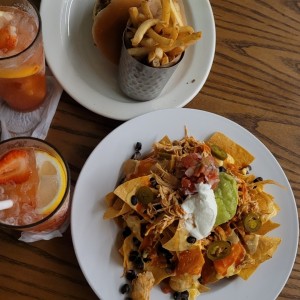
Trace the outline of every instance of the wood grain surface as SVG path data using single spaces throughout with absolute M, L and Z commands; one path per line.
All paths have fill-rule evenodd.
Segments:
M 300 1 L 292 0 L 211 0 L 216 26 L 216 51 L 212 70 L 202 90 L 186 107 L 212 112 L 233 120 L 247 129 L 263 142 L 275 156 L 285 172 L 294 192 L 299 214 L 300 200 L 300 57 Z M 69 229 L 62 238 L 28 244 L 18 241 L 14 233 L 0 229 L 0 299 L 26 300 L 33 299 L 52 299 L 59 300 L 68 299 L 89 300 L 98 299 L 86 281 L 80 269 L 73 248 Z M 122 122 L 105 118 L 88 111 L 64 92 L 51 125 L 47 139 L 59 149 L 70 165 L 72 176 L 72 185 L 74 186 L 83 165 L 93 149 L 102 139 Z M 294 267 L 290 276 L 278 299 L 300 299 L 300 259 L 298 251 Z M 39 6 L 40 0 L 33 1 Z

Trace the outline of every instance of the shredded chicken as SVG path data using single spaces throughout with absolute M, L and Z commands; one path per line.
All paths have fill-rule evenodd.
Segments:
M 150 298 L 150 292 L 154 284 L 155 280 L 153 274 L 149 271 L 145 271 L 147 272 L 140 273 L 137 277 L 137 278 L 133 280 L 132 287 L 132 291 L 131 296 L 132 300 L 149 300 Z

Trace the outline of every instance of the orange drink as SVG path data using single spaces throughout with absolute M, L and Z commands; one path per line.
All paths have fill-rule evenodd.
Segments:
M 26 0 L 0 0 L 0 96 L 12 109 L 25 112 L 34 110 L 41 105 L 45 98 L 46 94 L 45 61 L 42 37 L 40 16 L 38 12 L 30 2 Z
M 37 232 L 50 232 L 60 228 L 64 223 L 68 221 L 69 214 L 70 188 L 70 176 L 68 166 L 62 157 L 56 149 L 48 143 L 39 139 L 33 138 L 14 138 L 0 143 L 0 203 L 11 201 L 11 206 L 7 208 L 0 210 L 0 226 L 24 231 Z

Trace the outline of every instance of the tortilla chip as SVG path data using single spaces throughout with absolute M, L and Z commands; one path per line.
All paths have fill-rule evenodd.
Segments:
M 130 206 L 129 206 L 125 203 L 118 197 L 113 193 L 111 192 L 105 197 L 105 201 L 108 206 L 108 207 L 103 216 L 103 219 L 112 219 L 125 214 L 132 210 Z
M 263 224 L 262 225 L 261 227 L 256 233 L 260 235 L 264 235 L 269 232 L 280 226 L 280 224 L 273 222 L 270 220 L 269 220 Z
M 129 262 L 129 255 L 132 250 L 133 247 L 132 242 L 132 235 L 129 235 L 129 236 L 125 238 L 122 246 L 120 250 L 119 251 L 123 257 L 123 265 L 125 272 L 128 270 L 133 269 L 133 264 L 130 260 Z
M 261 236 L 260 235 L 258 244 L 257 249 L 254 254 L 250 256 L 249 264 L 244 267 L 239 273 L 238 275 L 245 280 L 247 280 L 254 272 L 260 264 L 269 259 L 272 258 L 273 255 L 281 241 L 281 239 L 279 238 L 273 237 Z
M 137 205 L 132 205 L 131 201 L 131 197 L 136 194 L 136 192 L 140 187 L 145 186 L 150 186 L 150 181 L 151 175 L 147 175 L 147 176 L 138 177 L 128 181 L 120 185 L 114 190 L 114 194 L 118 196 L 121 199 L 134 210 L 141 215 L 147 220 L 150 219 L 148 215 L 143 213 L 143 210 L 137 208 L 140 208 L 139 202 Z
M 176 274 L 184 274 L 195 275 L 200 276 L 202 269 L 203 266 L 205 262 L 202 251 L 201 250 L 201 246 L 199 245 L 195 245 L 194 243 L 194 247 L 193 247 L 188 250 L 182 251 L 177 254 L 178 256 L 178 264 L 176 270 Z
M 159 284 L 161 281 L 171 276 L 174 276 L 175 274 L 176 273 L 169 272 L 165 266 L 157 265 L 152 264 L 152 262 L 145 264 L 144 269 L 145 271 L 149 271 L 152 272 L 155 281 L 154 284 L 155 285 Z
M 184 220 L 180 220 L 178 224 L 177 230 L 176 230 L 174 235 L 166 242 L 162 244 L 163 248 L 164 248 L 170 251 L 184 251 L 189 249 L 194 246 L 195 246 L 195 244 L 191 244 L 187 242 L 187 239 L 190 234 L 188 232 L 184 224 Z M 198 240 L 197 244 L 201 243 Z
M 234 163 L 240 167 L 245 167 L 251 164 L 255 158 L 254 157 L 254 156 L 241 146 L 222 133 L 218 132 L 215 132 L 206 142 L 210 145 L 214 144 L 218 146 L 233 157 L 235 161 L 236 162 Z
M 196 288 L 196 289 L 200 288 L 201 285 L 198 279 L 200 277 L 195 275 L 193 276 L 189 274 L 180 274 L 182 275 L 178 275 L 171 277 L 169 282 L 170 286 L 174 291 L 183 292 L 183 291 L 192 289 Z
M 138 216 L 130 214 L 123 216 L 123 218 L 127 225 L 130 229 L 133 235 L 141 241 L 143 240 L 141 236 L 141 225 L 143 222 Z
M 265 222 L 276 216 L 280 208 L 279 207 L 274 201 L 274 197 L 271 195 L 263 191 L 261 191 L 251 197 L 254 197 L 257 203 L 259 208 L 259 212 L 261 216 L 263 222 Z

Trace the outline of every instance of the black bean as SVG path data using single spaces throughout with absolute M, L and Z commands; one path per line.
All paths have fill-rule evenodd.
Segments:
M 135 247 L 136 245 L 137 249 L 139 247 L 141 243 L 138 239 L 139 238 L 134 237 L 133 236 L 132 241 Z
M 254 179 L 253 182 L 253 183 L 261 181 L 263 181 L 263 178 L 262 177 L 258 177 Z
M 178 292 L 174 292 L 173 297 L 175 300 L 179 300 L 180 298 L 180 293 Z
M 197 240 L 195 237 L 191 236 L 190 235 L 187 239 L 187 242 L 191 244 L 194 244 Z
M 134 250 L 132 250 L 131 252 L 130 250 L 129 257 L 129 261 L 133 262 L 137 261 L 136 260 L 139 256 L 139 252 Z
M 176 268 L 177 265 L 175 261 L 169 260 L 168 262 L 167 260 L 167 265 L 168 269 L 169 269 L 173 272 Z
M 131 204 L 133 205 L 137 205 L 138 201 L 138 199 L 134 194 L 131 198 Z
M 151 186 L 155 188 L 157 186 L 157 182 L 155 178 L 151 177 L 150 180 Z
M 130 297 L 126 297 L 125 300 L 132 300 L 132 298 Z
M 134 267 L 135 265 L 136 269 L 141 270 L 143 270 L 144 266 L 144 263 L 141 257 L 137 257 L 134 261 Z
M 226 172 L 226 168 L 222 166 L 219 167 L 219 172 Z
M 167 260 L 170 260 L 173 256 L 173 254 L 169 251 L 166 249 L 161 246 L 163 245 L 159 245 L 158 250 Z
M 142 259 L 144 260 L 143 261 L 146 263 L 151 261 L 151 258 L 146 257 Z
M 181 292 L 181 299 L 183 300 L 187 300 L 189 297 L 189 293 L 186 289 L 186 291 Z
M 124 238 L 128 237 L 131 233 L 131 229 L 127 226 L 126 226 L 123 231 L 122 234 Z
M 122 294 L 128 293 L 130 291 L 130 287 L 129 284 L 125 284 L 121 286 L 120 291 Z
M 142 143 L 141 142 L 137 142 L 135 146 L 135 151 L 140 151 L 142 148 Z
M 160 204 L 156 205 L 155 204 L 155 209 L 158 210 L 162 209 L 162 205 Z
M 137 277 L 137 273 L 133 270 L 129 270 L 127 271 L 125 276 L 127 280 L 131 281 L 135 279 Z

